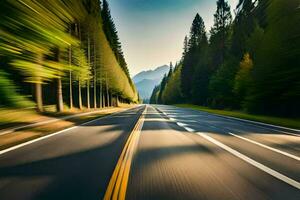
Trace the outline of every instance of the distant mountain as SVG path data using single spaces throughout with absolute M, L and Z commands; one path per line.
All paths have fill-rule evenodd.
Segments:
M 140 96 L 144 101 L 146 104 L 147 102 L 147 100 L 150 99 L 151 94 L 154 87 L 158 84 L 156 80 L 144 79 L 141 81 L 139 81 L 139 82 L 135 84 L 139 92 Z
M 137 83 L 142 80 L 144 79 L 155 80 L 160 80 L 164 77 L 162 76 L 169 71 L 169 67 L 168 65 L 164 65 L 159 67 L 158 67 L 154 70 L 143 71 L 134 76 L 133 79 L 134 82 Z
M 151 70 L 145 71 L 139 73 L 133 77 L 133 80 L 137 88 L 142 99 L 147 102 L 150 98 L 151 94 L 153 90 L 156 85 L 160 84 L 161 81 L 164 75 L 164 74 L 168 73 L 169 69 L 169 67 L 168 65 L 164 65 L 164 66 L 157 67 L 155 70 Z

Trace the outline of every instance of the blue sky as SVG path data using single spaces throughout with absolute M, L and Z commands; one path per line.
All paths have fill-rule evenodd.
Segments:
M 181 58 L 183 42 L 184 37 L 188 34 L 193 19 L 197 12 L 201 15 L 205 23 L 207 32 L 213 24 L 213 15 L 216 9 L 216 0 L 108 0 L 114 20 L 116 24 L 122 44 L 126 60 L 128 64 L 131 76 L 143 70 L 153 69 L 155 67 L 167 64 L 171 61 L 174 63 Z M 228 0 L 233 10 L 236 6 L 238 0 Z

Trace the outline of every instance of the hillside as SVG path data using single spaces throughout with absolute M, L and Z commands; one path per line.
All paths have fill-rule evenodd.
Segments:
M 157 68 L 153 70 L 143 71 L 139 73 L 133 77 L 133 80 L 140 95 L 142 99 L 146 100 L 150 98 L 152 91 L 156 85 L 159 85 L 164 75 L 164 74 L 168 73 L 169 69 L 169 66 L 167 65 L 162 65 L 164 66 L 157 67 Z

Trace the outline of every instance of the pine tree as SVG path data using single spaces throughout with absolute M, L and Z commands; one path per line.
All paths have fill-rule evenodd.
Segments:
M 118 33 L 116 29 L 116 27 L 110 12 L 109 4 L 108 4 L 107 0 L 103 0 L 103 6 L 101 14 L 102 15 L 103 23 L 103 29 L 107 38 L 114 53 L 116 57 L 118 62 L 126 74 L 129 76 L 129 73 L 122 49 L 121 44 L 119 40 Z
M 199 14 L 197 14 L 194 19 L 191 27 L 189 40 L 188 43 L 188 50 L 183 60 L 183 64 L 182 68 L 181 79 L 182 82 L 181 87 L 182 92 L 185 98 L 190 99 L 191 97 L 193 82 L 192 82 L 196 66 L 199 62 L 201 49 L 201 45 L 203 45 L 204 41 L 207 41 L 204 23 L 202 18 L 201 18 Z
M 222 34 L 225 34 L 227 30 L 227 27 L 231 24 L 232 18 L 232 17 L 229 4 L 228 3 L 226 0 L 218 0 L 217 3 L 217 9 L 215 14 L 214 15 L 214 26 L 212 27 L 211 34 L 217 34 L 218 32 L 222 32 Z
M 193 21 L 190 32 L 190 39 L 188 45 L 188 50 L 190 51 L 194 49 L 198 48 L 202 40 L 206 33 L 205 30 L 204 22 L 203 20 L 197 12 L 195 19 Z
M 157 99 L 160 88 L 160 85 L 159 85 L 155 87 L 152 92 L 150 99 L 150 104 L 157 104 Z
M 118 53 L 119 52 L 121 47 L 116 29 L 115 25 L 112 18 L 107 0 L 103 0 L 103 6 L 101 14 L 102 15 L 103 23 L 103 29 L 112 48 L 117 57 L 117 60 L 119 60 Z
M 188 51 L 188 38 L 186 35 L 184 39 L 184 45 L 183 50 L 182 61 L 184 59 Z
M 218 0 L 217 3 L 217 9 L 215 14 L 214 15 L 214 24 L 210 32 L 211 35 L 210 40 L 210 45 L 212 57 L 211 56 L 212 62 L 212 67 L 213 69 L 217 69 L 224 61 L 226 54 L 225 56 L 228 47 L 228 43 L 227 43 L 232 17 L 229 4 L 226 0 Z
M 181 69 L 181 65 L 178 65 L 176 64 L 172 74 L 171 77 L 169 77 L 166 85 L 162 95 L 162 100 L 165 104 L 169 104 L 180 103 L 180 102 L 182 99 L 180 88 L 181 81 L 180 79 Z
M 240 0 L 240 1 L 237 7 L 237 14 L 234 20 L 232 27 L 232 38 L 230 50 L 229 54 L 233 55 L 239 59 L 242 59 L 245 53 L 250 51 L 247 42 L 248 38 L 254 30 L 255 24 L 255 14 L 254 10 L 255 6 L 253 1 L 251 0 Z
M 173 65 L 171 61 L 170 64 L 170 68 L 167 76 L 168 78 L 168 80 L 171 76 L 173 72 Z
M 165 74 L 162 80 L 160 85 L 160 89 L 158 94 L 157 101 L 158 104 L 162 104 L 164 103 L 162 97 L 165 87 L 167 83 L 168 78 L 166 74 Z

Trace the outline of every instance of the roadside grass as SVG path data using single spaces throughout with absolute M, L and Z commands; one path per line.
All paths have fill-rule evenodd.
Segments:
M 210 113 L 227 116 L 239 118 L 249 120 L 261 122 L 275 125 L 287 127 L 292 128 L 300 129 L 300 119 L 298 118 L 289 118 L 277 117 L 261 115 L 256 115 L 250 114 L 240 111 L 235 111 L 223 110 L 213 109 L 206 107 L 196 105 L 188 104 L 175 104 L 175 106 L 183 108 L 191 108 L 189 109 L 204 111 Z

